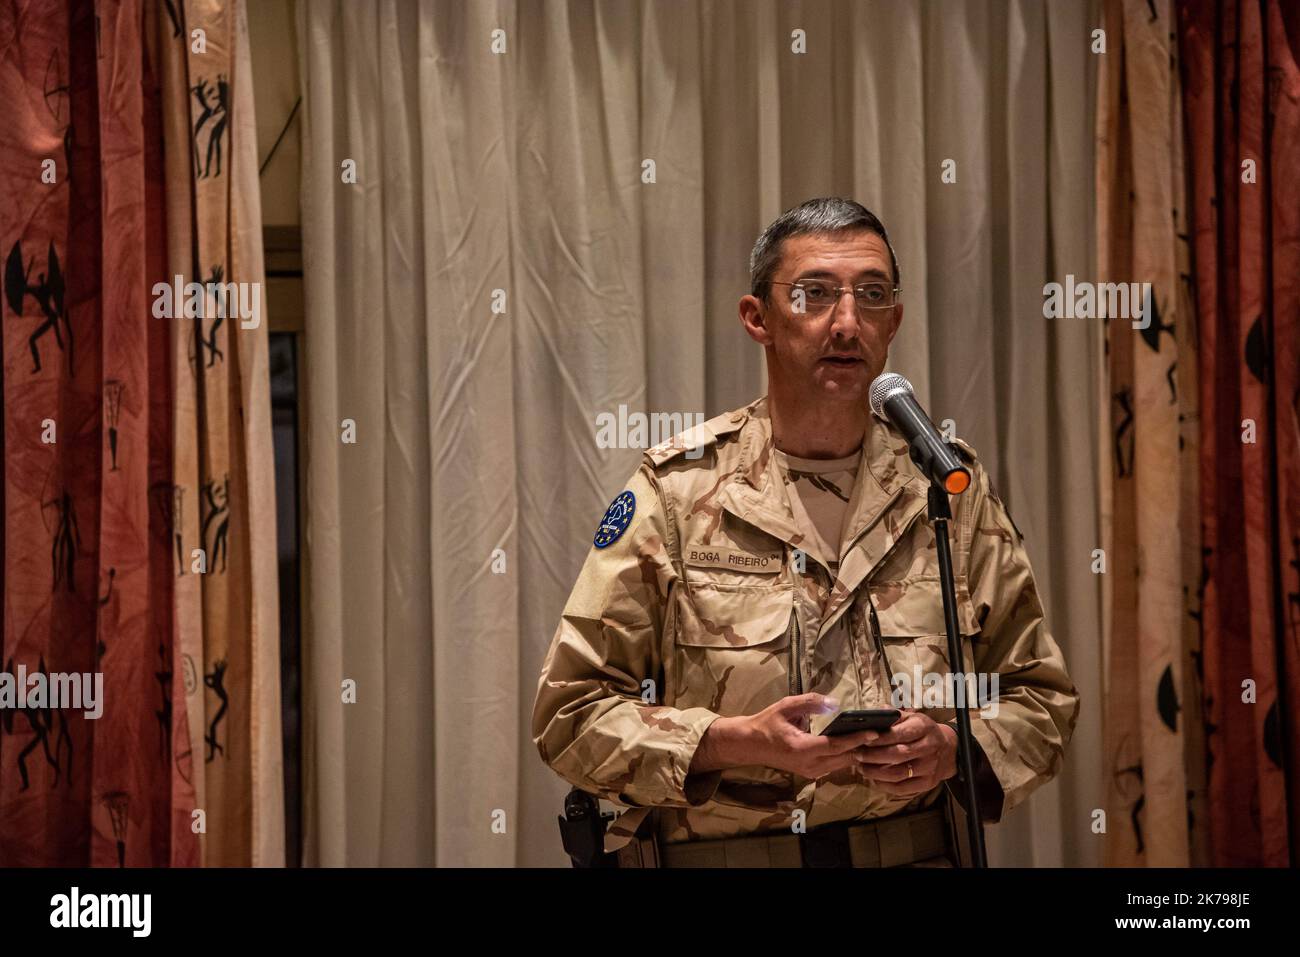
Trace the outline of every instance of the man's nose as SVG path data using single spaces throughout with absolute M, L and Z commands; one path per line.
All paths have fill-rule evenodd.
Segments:
M 859 320 L 856 299 L 851 289 L 844 289 L 832 308 L 832 334 L 851 339 L 857 335 Z

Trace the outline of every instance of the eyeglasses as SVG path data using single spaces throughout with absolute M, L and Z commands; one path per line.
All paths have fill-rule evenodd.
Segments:
M 806 279 L 793 282 L 770 281 L 771 285 L 790 286 L 790 301 L 793 312 L 802 314 L 821 315 L 837 303 L 846 291 L 852 291 L 858 310 L 871 311 L 890 309 L 896 305 L 902 287 L 885 282 L 868 282 L 849 287 L 836 286 L 828 281 L 812 279 Z

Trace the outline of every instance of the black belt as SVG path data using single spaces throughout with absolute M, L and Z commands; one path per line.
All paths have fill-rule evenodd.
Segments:
M 894 867 L 945 857 L 952 861 L 954 849 L 953 835 L 945 806 L 941 806 L 866 821 L 838 822 L 821 826 L 802 834 L 784 832 L 669 844 L 659 848 L 659 867 Z

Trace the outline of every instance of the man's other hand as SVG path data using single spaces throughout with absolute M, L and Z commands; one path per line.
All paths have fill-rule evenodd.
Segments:
M 885 732 L 863 732 L 866 742 L 852 753 L 859 775 L 886 793 L 898 797 L 910 797 L 925 793 L 956 773 L 957 734 L 951 726 L 937 723 L 925 714 L 904 708 L 901 718 Z

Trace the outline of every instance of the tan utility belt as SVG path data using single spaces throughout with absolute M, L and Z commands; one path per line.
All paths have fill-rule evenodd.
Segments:
M 708 867 L 725 868 L 812 867 L 895 867 L 946 857 L 952 863 L 955 845 L 951 822 L 943 806 L 860 822 L 842 822 L 821 826 L 803 834 L 781 833 L 676 843 L 657 846 L 653 838 L 636 838 L 619 851 L 619 867 Z

